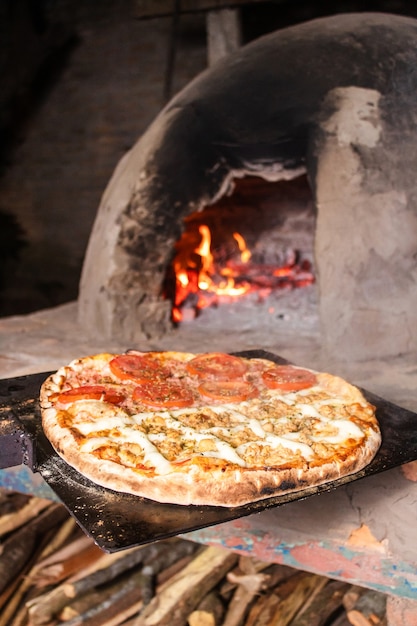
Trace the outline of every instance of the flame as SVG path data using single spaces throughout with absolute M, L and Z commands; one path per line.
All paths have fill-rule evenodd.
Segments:
M 190 318 L 195 317 L 196 312 L 219 302 L 219 297 L 226 298 L 236 298 L 256 290 L 269 293 L 274 287 L 264 286 L 265 279 L 274 281 L 279 287 L 282 281 L 293 278 L 299 285 L 303 279 L 304 284 L 309 284 L 314 280 L 307 268 L 302 268 L 293 263 L 280 267 L 274 267 L 250 263 L 252 255 L 243 236 L 238 232 L 233 232 L 232 236 L 236 246 L 235 252 L 229 259 L 221 265 L 213 252 L 212 234 L 208 225 L 200 224 L 198 228 L 199 240 L 195 245 L 196 230 L 193 234 L 186 234 L 177 246 L 177 253 L 173 263 L 173 268 L 175 276 L 175 293 L 172 314 L 173 322 L 181 322 L 186 315 Z M 303 278 L 298 273 L 304 271 Z
M 198 278 L 198 288 L 204 291 L 209 291 L 218 295 L 224 295 L 233 297 L 241 295 L 250 289 L 248 285 L 243 285 L 237 286 L 232 272 L 229 267 L 216 268 L 213 255 L 211 251 L 211 246 L 212 242 L 210 228 L 206 225 L 200 225 L 198 230 L 201 236 L 201 242 L 194 251 L 201 257 L 201 267 Z M 240 258 L 243 263 L 250 258 L 251 254 L 247 248 L 244 238 L 238 233 L 234 233 L 233 237 L 237 243 L 240 254 Z M 217 276 L 217 280 L 212 279 Z
M 199 289 L 204 290 L 208 290 L 212 284 L 211 275 L 214 273 L 213 256 L 211 252 L 211 232 L 207 225 L 200 225 L 198 229 L 201 236 L 201 241 L 195 250 L 195 251 L 201 258 L 202 265 L 199 273 L 198 284 Z
M 235 232 L 234 234 L 233 232 L 233 237 L 236 241 L 238 246 L 241 253 L 241 259 L 242 263 L 246 263 L 250 260 L 252 255 L 248 248 L 247 249 L 246 243 L 243 237 L 239 233 Z
M 180 306 L 190 294 L 198 294 L 196 307 L 199 309 L 205 308 L 211 305 L 217 296 L 239 297 L 250 289 L 250 285 L 246 283 L 236 284 L 235 272 L 229 266 L 217 267 L 212 251 L 212 235 L 209 227 L 202 223 L 198 228 L 200 240 L 197 246 L 193 249 L 191 254 L 177 254 L 173 263 L 176 285 L 176 291 L 173 312 L 173 321 L 180 322 L 183 318 Z M 233 238 L 237 245 L 237 250 L 241 264 L 247 263 L 252 256 L 242 235 L 235 231 Z

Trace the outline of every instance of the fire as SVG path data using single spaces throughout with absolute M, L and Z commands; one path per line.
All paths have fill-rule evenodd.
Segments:
M 201 223 L 198 227 L 199 241 L 195 243 L 195 234 L 185 234 L 177 246 L 177 253 L 173 262 L 173 269 L 175 277 L 175 294 L 173 300 L 172 318 L 176 322 L 183 321 L 185 311 L 192 312 L 190 317 L 195 317 L 198 311 L 212 305 L 219 304 L 220 300 L 229 301 L 254 291 L 269 293 L 275 288 L 288 286 L 289 280 L 297 282 L 299 286 L 313 282 L 314 278 L 306 264 L 298 265 L 294 263 L 279 268 L 263 264 L 251 263 L 252 255 L 242 234 L 236 232 L 232 233 L 234 250 L 226 261 L 220 262 L 213 250 L 212 234 L 208 225 Z
M 247 263 L 250 259 L 252 255 L 250 251 L 247 249 L 245 240 L 244 239 L 240 234 L 235 232 L 234 234 L 233 232 L 233 237 L 236 241 L 238 246 L 241 253 L 241 260 L 243 263 Z
M 214 273 L 214 261 L 213 256 L 211 253 L 211 234 L 207 225 L 200 225 L 198 230 L 201 236 L 201 244 L 194 250 L 201 258 L 202 264 L 197 283 L 200 290 L 208 290 L 212 283 L 210 275 Z

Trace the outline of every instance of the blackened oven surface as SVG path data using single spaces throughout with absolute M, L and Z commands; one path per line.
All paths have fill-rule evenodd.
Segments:
M 390 403 L 363 389 L 366 399 L 377 407 L 377 416 L 382 434 L 382 445 L 373 461 L 364 469 L 352 475 L 332 481 L 320 486 L 301 489 L 293 493 L 273 497 L 243 506 L 231 508 L 203 506 L 184 506 L 159 503 L 127 494 L 117 493 L 94 484 L 76 471 L 57 455 L 43 433 L 38 402 L 39 390 L 48 373 L 33 375 L 0 381 L 0 432 L 1 440 L 0 467 L 6 467 L 22 462 L 41 474 L 85 532 L 104 550 L 112 552 L 228 521 L 308 497 L 392 468 L 417 459 L 417 432 L 415 428 L 417 414 Z M 287 362 L 280 357 L 261 350 L 236 353 L 245 358 L 267 358 L 278 363 Z

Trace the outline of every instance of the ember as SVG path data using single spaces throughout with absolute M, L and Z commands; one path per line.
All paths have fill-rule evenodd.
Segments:
M 233 231 L 227 239 L 220 237 L 215 241 L 210 227 L 206 224 L 200 224 L 196 230 L 186 230 L 176 246 L 176 254 L 172 264 L 172 269 L 174 286 L 172 318 L 175 323 L 195 318 L 203 308 L 217 306 L 254 293 L 261 299 L 265 299 L 272 291 L 302 287 L 311 284 L 314 280 L 310 261 L 302 258 L 299 252 L 292 249 L 285 251 L 283 263 L 277 265 L 264 262 L 250 251 L 242 234 Z

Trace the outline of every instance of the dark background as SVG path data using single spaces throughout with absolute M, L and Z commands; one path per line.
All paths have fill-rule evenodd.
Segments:
M 172 95 L 206 67 L 206 14 L 198 12 L 179 15 L 175 32 L 173 15 L 139 20 L 138 4 L 130 0 L 0 0 L 0 316 L 23 314 L 61 304 L 76 299 L 84 254 L 100 198 L 119 160 L 143 132 L 165 103 L 167 90 Z M 417 3 L 396 0 L 376 1 L 283 1 L 250 3 L 239 8 L 244 43 L 273 30 L 320 16 L 357 11 L 381 11 L 413 16 L 417 15 Z

